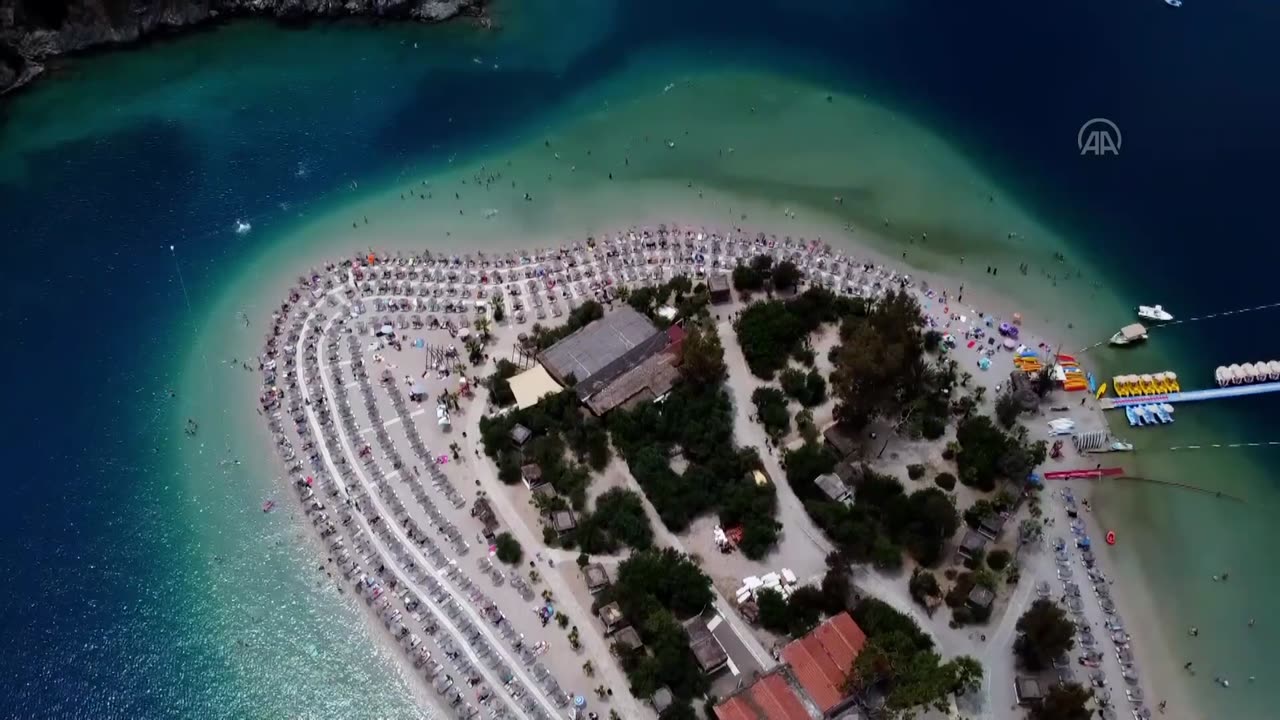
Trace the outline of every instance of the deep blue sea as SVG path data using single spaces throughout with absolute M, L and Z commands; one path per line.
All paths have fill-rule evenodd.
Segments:
M 620 72 L 660 57 L 675 68 L 739 67 L 808 80 L 891 106 L 948 139 L 1104 273 L 1101 282 L 1186 315 L 1280 301 L 1280 245 L 1273 236 L 1280 153 L 1280 5 L 1262 0 L 1189 0 L 1178 10 L 1158 0 L 954 3 L 938 0 L 505 2 L 495 7 L 504 29 L 491 35 L 461 24 L 440 28 L 322 24 L 296 31 L 248 22 L 120 53 L 82 58 L 0 108 L 0 251 L 6 271 L 0 314 L 10 338 L 0 359 L 8 389 L 3 447 L 10 466 L 0 568 L 12 583 L 0 606 L 4 629 L 0 668 L 0 716 L 20 718 L 275 717 L 278 707 L 258 698 L 243 665 L 229 660 L 198 619 L 211 588 L 227 581 L 174 472 L 171 430 L 179 419 L 166 391 L 179 383 L 195 317 L 300 208 L 320 208 L 338 188 L 435 164 L 555 128 L 573 101 Z M 1217 364 L 1280 358 L 1280 312 L 1169 331 L 1186 378 L 1206 386 Z M 1276 400 L 1260 397 L 1205 411 L 1196 424 L 1221 441 L 1280 439 Z M 1194 483 L 1232 482 L 1273 502 L 1279 481 L 1265 470 L 1277 451 L 1219 456 L 1185 466 Z M 371 690 L 334 672 L 332 697 L 306 709 L 307 698 L 289 698 L 302 717 L 397 715 L 408 705 L 362 706 L 357 699 Z M 1108 118 L 1123 132 L 1118 156 L 1081 156 L 1076 133 L 1091 118 Z M 1249 594 L 1280 590 L 1280 576 L 1260 552 L 1260 566 L 1232 571 Z M 1276 698 L 1274 683 L 1235 710 L 1243 719 Z M 308 566 L 306 550 L 277 549 L 282 567 Z M 1239 651 L 1280 668 L 1274 645 Z M 244 237 L 228 231 L 237 217 L 263 229 Z M 180 244 L 183 293 L 176 288 L 173 243 Z M 1173 584 L 1179 570 L 1152 564 L 1159 581 Z M 1272 528 L 1258 542 L 1274 548 L 1280 533 Z M 1187 569 L 1186 576 L 1204 577 L 1217 567 Z M 346 648 L 352 658 L 373 653 L 362 646 Z

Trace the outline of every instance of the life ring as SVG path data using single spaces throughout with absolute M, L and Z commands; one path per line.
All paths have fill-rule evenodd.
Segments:
M 1116 545 L 1116 535 L 1114 531 L 1107 531 L 1105 538 L 1107 545 Z

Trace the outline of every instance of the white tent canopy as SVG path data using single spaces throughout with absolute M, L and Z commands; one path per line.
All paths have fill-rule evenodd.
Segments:
M 516 399 L 517 406 L 521 409 L 533 406 L 540 400 L 547 395 L 559 392 L 562 388 L 551 376 L 541 364 L 536 364 L 530 369 L 509 379 L 510 388 Z

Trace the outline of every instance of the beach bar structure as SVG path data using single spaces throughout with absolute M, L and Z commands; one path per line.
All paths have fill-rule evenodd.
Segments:
M 667 344 L 668 337 L 646 317 L 628 306 L 610 312 L 576 331 L 538 354 L 538 359 L 554 380 L 562 385 L 573 386 L 580 398 L 584 400 L 607 386 L 611 381 L 663 349 Z

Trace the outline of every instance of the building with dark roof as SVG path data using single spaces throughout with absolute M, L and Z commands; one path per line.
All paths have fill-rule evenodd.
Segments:
M 960 556 L 966 559 L 973 559 L 977 557 L 978 553 L 985 550 L 988 539 L 976 530 L 968 529 L 962 539 L 957 551 Z
M 603 565 L 599 563 L 591 563 L 584 566 L 582 570 L 588 590 L 593 594 L 602 590 L 608 587 L 610 583 L 608 575 Z
M 556 381 L 564 385 L 572 385 L 582 400 L 600 391 L 616 378 L 666 347 L 668 340 L 666 333 L 661 331 L 646 317 L 628 306 L 624 306 L 579 329 L 540 353 L 538 359 Z
M 858 657 L 866 643 L 866 636 L 846 611 L 826 621 L 805 636 L 791 642 L 783 649 L 782 658 L 790 665 L 797 680 L 806 694 L 821 713 L 825 714 L 839 708 L 849 700 L 843 689 Z
M 711 273 L 707 278 L 707 284 L 710 300 L 713 304 L 723 304 L 731 301 L 730 279 L 728 273 Z
M 699 616 L 684 623 L 684 629 L 689 641 L 689 646 L 703 673 L 710 675 L 725 667 L 728 661 L 727 651 L 723 647 L 708 627 L 705 621 Z
M 824 443 L 836 453 L 838 458 L 842 460 L 854 454 L 859 448 L 858 442 L 851 432 L 838 425 L 832 425 L 823 432 Z

